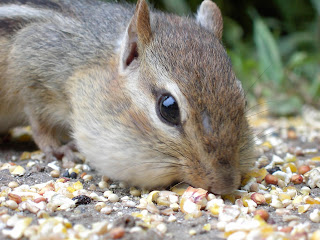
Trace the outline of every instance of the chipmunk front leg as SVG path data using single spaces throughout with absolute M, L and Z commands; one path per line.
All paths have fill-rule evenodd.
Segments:
M 46 157 L 46 161 L 48 162 L 56 160 L 61 160 L 64 156 L 70 161 L 77 163 L 82 161 L 75 155 L 74 151 L 77 151 L 76 145 L 73 140 L 62 146 L 57 134 L 56 127 L 51 125 L 45 119 L 41 119 L 36 113 L 28 108 L 26 108 L 26 113 L 29 119 L 29 122 L 31 126 L 33 134 L 33 139 L 40 149 L 44 153 Z

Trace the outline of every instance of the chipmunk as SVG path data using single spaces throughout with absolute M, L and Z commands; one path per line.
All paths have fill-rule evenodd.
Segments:
M 94 0 L 50 0 L 46 1 L 28 0 L 0 0 L 0 132 L 4 133 L 10 128 L 25 124 L 31 124 L 34 141 L 48 158 L 65 156 L 71 159 L 75 159 L 72 144 L 60 142 L 63 136 L 69 136 L 91 165 L 110 178 L 147 188 L 168 186 L 174 182 L 186 182 L 194 186 L 203 188 L 217 194 L 226 194 L 239 187 L 240 180 L 254 161 L 252 134 L 245 113 L 245 95 L 240 82 L 234 74 L 230 60 L 221 42 L 223 26 L 221 12 L 213 1 L 203 0 L 195 18 L 178 16 L 149 9 L 145 0 L 138 0 L 135 8 L 128 4 L 105 3 Z

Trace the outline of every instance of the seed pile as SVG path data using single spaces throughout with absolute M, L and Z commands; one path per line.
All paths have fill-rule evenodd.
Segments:
M 106 177 L 98 177 L 87 164 L 78 164 L 66 169 L 61 167 L 61 162 L 52 162 L 47 165 L 44 172 L 51 180 L 29 185 L 23 183 L 22 178 L 29 174 L 31 169 L 42 161 L 44 157 L 40 151 L 22 153 L 19 159 L 14 156 L 8 161 L 0 160 L 0 175 L 9 175 L 12 181 L 0 186 L 0 230 L 2 235 L 9 239 L 19 239 L 24 237 L 30 239 L 120 239 L 128 235 L 148 238 L 148 232 L 154 238 L 185 238 L 204 239 L 215 236 L 230 240 L 253 239 L 320 239 L 320 169 L 320 129 L 307 125 L 301 118 L 289 119 L 274 120 L 256 119 L 253 123 L 262 134 L 256 140 L 258 155 L 255 168 L 250 171 L 242 179 L 241 188 L 228 195 L 220 196 L 183 184 L 175 186 L 169 190 L 156 190 L 150 191 L 126 187 L 124 183 L 114 183 Z M 76 217 L 92 209 L 90 223 L 84 223 Z M 171 226 L 178 227 L 185 224 L 185 232 L 177 233 Z M 26 139 L 25 133 L 22 139 Z

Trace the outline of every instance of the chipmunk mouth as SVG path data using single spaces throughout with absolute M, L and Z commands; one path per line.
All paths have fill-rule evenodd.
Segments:
M 190 181 L 186 181 L 189 183 L 194 187 L 201 188 L 205 189 L 215 194 L 222 195 L 231 193 L 235 190 L 239 188 L 241 181 L 241 176 L 239 172 L 233 173 L 233 172 L 226 174 L 222 174 L 218 172 L 202 175 L 198 174 L 196 175 L 192 174 Z
M 219 179 L 219 183 L 214 185 L 212 185 L 209 187 L 209 191 L 213 192 L 213 193 L 222 195 L 225 194 L 229 194 L 233 192 L 235 190 L 239 188 L 241 182 L 241 178 L 240 174 L 232 174 L 232 173 L 222 177 L 222 179 Z

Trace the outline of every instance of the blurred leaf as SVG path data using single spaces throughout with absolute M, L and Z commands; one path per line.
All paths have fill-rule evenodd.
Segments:
M 320 98 L 320 72 L 315 78 L 313 82 L 313 84 L 311 84 L 310 88 L 310 92 L 315 101 L 318 101 Z
M 294 32 L 290 34 L 281 38 L 279 45 L 279 48 L 282 56 L 286 56 L 291 54 L 299 48 L 299 47 L 304 46 L 305 49 L 309 50 L 315 47 L 315 39 L 314 34 L 310 34 L 310 32 Z
M 293 54 L 289 60 L 287 64 L 287 66 L 289 69 L 293 69 L 304 64 L 305 64 L 307 57 L 308 57 L 306 53 L 304 52 L 297 52 Z
M 239 44 L 243 35 L 243 30 L 242 28 L 237 22 L 230 18 L 225 18 L 224 21 L 224 42 L 229 45 L 233 47 Z
M 306 85 L 310 85 L 312 83 L 316 80 L 316 76 L 320 74 L 320 56 L 319 54 L 311 55 L 309 52 L 304 59 L 305 60 L 301 61 L 292 68 L 291 69 L 287 68 L 299 77 L 300 81 L 304 80 L 304 84 Z M 308 93 L 307 91 L 306 94 Z
M 313 6 L 316 10 L 319 16 L 320 16 L 320 1 L 318 0 L 311 0 L 311 2 Z
M 259 61 L 260 65 L 260 70 L 265 72 L 263 77 L 272 80 L 278 87 L 282 85 L 284 77 L 282 61 L 281 60 L 278 47 L 275 40 L 272 35 L 268 28 L 264 23 L 260 17 L 254 19 L 254 40 L 257 48 Z
M 282 95 L 280 96 L 273 96 L 273 101 L 268 102 L 269 110 L 272 115 L 281 116 L 288 116 L 295 115 L 299 113 L 303 105 L 301 100 L 299 97 L 295 96 Z
M 167 9 L 172 12 L 175 12 L 176 14 L 183 15 L 187 14 L 191 12 L 189 5 L 187 4 L 185 0 L 163 0 L 163 2 L 166 8 Z

